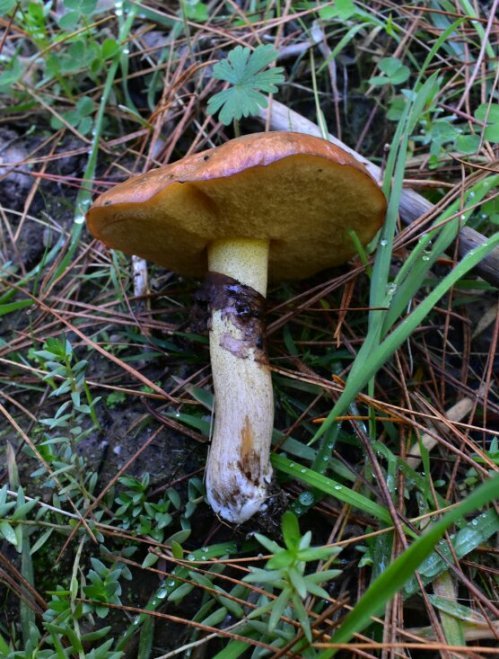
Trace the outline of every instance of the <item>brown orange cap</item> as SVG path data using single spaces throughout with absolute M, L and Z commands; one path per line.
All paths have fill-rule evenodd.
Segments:
M 207 268 L 207 247 L 211 241 L 229 238 L 255 238 L 270 240 L 269 273 L 272 279 L 305 278 L 321 270 L 347 261 L 356 251 L 348 230 L 354 230 L 361 242 L 366 243 L 374 236 L 384 219 L 387 204 L 383 193 L 362 165 L 349 154 L 324 139 L 291 132 L 270 132 L 254 134 L 232 140 L 220 146 L 184 158 L 174 163 L 148 172 L 117 185 L 97 198 L 87 215 L 87 224 L 90 232 L 110 247 L 137 255 L 184 275 L 202 276 Z

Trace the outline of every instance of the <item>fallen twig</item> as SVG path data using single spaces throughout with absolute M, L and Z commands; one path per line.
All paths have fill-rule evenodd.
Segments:
M 268 108 L 260 109 L 260 119 L 275 130 L 288 130 L 321 136 L 320 129 L 316 124 L 278 101 L 272 100 Z M 405 224 L 409 224 L 424 215 L 431 213 L 434 209 L 434 205 L 412 189 L 404 188 L 401 197 L 399 210 L 401 219 Z M 494 286 L 499 286 L 499 248 L 498 247 L 483 259 L 475 268 L 477 274 Z M 460 230 L 459 243 L 459 253 L 461 258 L 473 249 L 484 243 L 486 239 L 482 234 L 470 227 L 465 226 Z M 379 167 L 371 162 L 331 134 L 328 134 L 328 139 L 333 143 L 352 154 L 358 161 L 362 163 L 374 178 L 379 181 L 381 177 L 381 171 Z

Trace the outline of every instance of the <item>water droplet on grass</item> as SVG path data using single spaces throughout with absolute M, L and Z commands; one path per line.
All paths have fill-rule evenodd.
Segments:
M 302 505 L 309 506 L 313 504 L 315 499 L 314 500 L 314 496 L 311 492 L 305 491 L 299 494 L 299 501 Z

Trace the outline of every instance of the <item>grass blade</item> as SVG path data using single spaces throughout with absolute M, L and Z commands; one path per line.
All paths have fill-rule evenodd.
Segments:
M 423 535 L 398 557 L 393 562 L 370 586 L 356 605 L 344 620 L 341 626 L 331 639 L 331 643 L 346 643 L 357 633 L 363 630 L 370 622 L 372 616 L 379 614 L 386 604 L 404 585 L 417 569 L 426 557 L 429 556 L 448 528 L 462 517 L 487 504 L 496 499 L 499 488 L 499 475 L 496 476 L 480 486 L 466 499 L 449 511 Z M 327 659 L 337 653 L 336 648 L 330 648 L 319 654 L 319 659 Z
M 340 397 L 314 437 L 314 441 L 324 434 L 332 425 L 335 421 L 336 417 L 342 415 L 359 392 L 411 334 L 452 286 L 453 286 L 468 272 L 499 244 L 499 233 L 496 233 L 481 246 L 469 252 L 455 268 L 431 291 L 423 302 L 376 347 L 365 343 L 359 352 L 353 365 L 344 390 Z
M 345 503 L 368 514 L 389 525 L 393 523 L 388 511 L 383 507 L 364 496 L 337 482 L 313 470 L 298 464 L 281 455 L 274 454 L 271 461 L 275 468 L 304 482 L 308 485 Z

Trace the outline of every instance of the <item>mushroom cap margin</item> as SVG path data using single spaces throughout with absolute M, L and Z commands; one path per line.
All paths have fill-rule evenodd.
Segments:
M 386 200 L 379 187 L 362 165 L 349 154 L 324 139 L 292 132 L 270 132 L 253 134 L 232 140 L 218 147 L 187 156 L 179 161 L 134 177 L 115 186 L 98 197 L 87 214 L 87 224 L 91 233 L 110 247 L 140 256 L 183 275 L 202 276 L 207 268 L 206 250 L 211 241 L 229 238 L 256 238 L 270 240 L 269 273 L 273 280 L 305 278 L 323 269 L 344 263 L 356 253 L 349 231 L 354 230 L 362 243 L 367 243 L 375 234 L 383 222 L 386 210 Z

